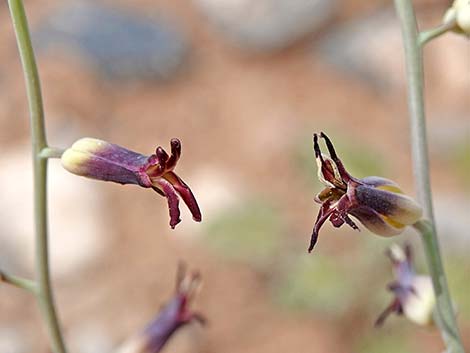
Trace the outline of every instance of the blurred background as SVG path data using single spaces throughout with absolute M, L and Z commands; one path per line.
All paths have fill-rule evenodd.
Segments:
M 373 322 L 392 297 L 384 288 L 392 278 L 391 267 L 383 251 L 393 242 L 410 241 L 415 244 L 417 271 L 426 271 L 417 234 L 411 231 L 389 240 L 345 227 L 336 230 L 327 222 L 313 255 L 305 252 L 318 209 L 312 198 L 323 187 L 317 180 L 311 140 L 313 132 L 324 131 L 334 140 L 338 153 L 354 176 L 381 175 L 397 181 L 406 192 L 414 196 L 401 37 L 391 1 L 341 0 L 146 0 L 82 1 L 25 1 L 41 76 L 50 145 L 65 148 L 83 135 L 101 138 L 149 155 L 159 144 L 168 149 L 171 137 L 180 137 L 184 149 L 176 172 L 191 186 L 203 211 L 203 223 L 195 224 L 182 204 L 182 221 L 173 232 L 169 227 L 166 200 L 149 190 L 79 178 L 61 169 L 59 160 L 51 160 L 49 184 L 52 266 L 58 306 L 71 352 L 107 353 L 151 320 L 172 293 L 178 259 L 202 273 L 204 285 L 194 306 L 210 320 L 206 328 L 191 324 L 174 336 L 164 352 L 225 353 L 311 352 L 438 353 L 444 350 L 437 330 L 417 327 L 401 317 L 391 316 L 382 329 L 373 329 Z M 470 44 L 463 37 L 450 33 L 425 47 L 426 91 L 433 188 L 440 239 L 463 338 L 470 348 L 470 219 L 469 215 L 470 141 Z M 32 191 L 28 115 L 24 83 L 6 2 L 0 3 L 0 269 L 33 277 Z M 32 296 L 8 285 L 0 285 L 0 353 L 48 352 L 46 333 Z M 437 0 L 416 0 L 421 29 L 437 25 L 451 1 Z

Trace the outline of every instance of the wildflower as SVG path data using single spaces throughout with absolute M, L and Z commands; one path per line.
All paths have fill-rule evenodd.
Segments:
M 374 176 L 358 179 L 349 174 L 338 157 L 329 138 L 322 132 L 319 136 L 325 140 L 330 157 L 325 156 L 321 152 L 318 141 L 318 135 L 314 133 L 314 150 L 317 163 L 319 180 L 327 186 L 315 198 L 316 202 L 322 204 L 314 226 L 308 251 L 312 251 L 318 239 L 319 230 L 328 218 L 334 227 L 340 227 L 345 223 L 357 231 L 358 227 L 350 217 L 354 217 L 373 233 L 383 236 L 392 236 L 401 233 L 407 225 L 413 224 L 422 217 L 422 209 L 413 199 L 404 195 L 398 185 L 392 181 L 384 178 Z
M 190 323 L 197 322 L 204 324 L 206 320 L 201 314 L 190 311 L 189 307 L 200 285 L 200 276 L 198 273 L 186 274 L 185 266 L 179 265 L 175 293 L 171 300 L 164 306 L 155 319 L 151 322 L 140 332 L 125 342 L 115 353 L 156 353 L 160 351 L 175 332 L 180 328 Z
M 170 217 L 170 225 L 172 229 L 180 222 L 179 195 L 187 205 L 195 221 L 199 222 L 202 218 L 200 210 L 196 200 L 190 189 L 178 175 L 173 171 L 181 155 L 181 142 L 175 138 L 170 141 L 171 149 L 170 157 L 162 147 L 157 147 L 156 152 L 150 156 L 145 156 L 108 142 L 92 138 L 82 138 L 74 143 L 71 147 L 64 152 L 61 159 L 63 167 L 71 173 L 95 179 L 114 182 L 121 184 L 135 184 L 147 188 L 151 188 L 159 194 L 167 198 Z
M 466 0 L 454 0 L 452 5 L 445 14 L 443 22 L 446 24 L 455 21 L 455 26 L 454 31 L 458 33 L 466 34 L 468 37 L 470 34 L 470 1 Z
M 405 250 L 395 244 L 386 252 L 391 260 L 396 280 L 388 285 L 388 289 L 394 294 L 394 298 L 388 307 L 382 313 L 376 321 L 375 326 L 381 326 L 389 315 L 394 312 L 399 315 L 403 314 L 411 321 L 419 325 L 428 325 L 433 323 L 433 313 L 436 302 L 431 279 L 429 276 L 419 275 L 415 274 L 412 262 L 412 250 L 410 245 L 405 246 Z

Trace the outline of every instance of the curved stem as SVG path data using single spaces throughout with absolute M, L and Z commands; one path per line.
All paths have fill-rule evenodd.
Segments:
M 45 322 L 49 332 L 53 353 L 65 353 L 66 351 L 55 308 L 50 277 L 48 249 L 47 198 L 47 159 L 41 158 L 40 152 L 47 147 L 46 135 L 44 123 L 44 115 L 39 77 L 29 32 L 27 20 L 22 0 L 9 0 L 8 2 L 18 46 L 25 78 L 30 114 L 31 133 L 33 160 L 34 190 L 34 208 L 36 247 L 37 298 Z
M 433 39 L 434 39 L 442 35 L 455 28 L 456 28 L 456 21 L 455 19 L 451 21 L 450 21 L 439 26 L 419 33 L 419 42 L 421 46 L 423 46 Z
M 0 271 L 0 282 L 2 281 L 9 284 L 25 290 L 30 292 L 33 294 L 37 294 L 37 286 L 35 282 L 28 279 L 13 275 Z
M 441 332 L 449 353 L 464 353 L 454 312 L 440 253 L 434 218 L 430 182 L 425 118 L 424 95 L 423 91 L 424 83 L 422 49 L 413 6 L 410 0 L 395 0 L 395 5 L 401 25 L 405 51 L 405 60 L 408 83 L 408 100 L 411 129 L 411 140 L 414 174 L 419 200 L 424 210 L 424 217 L 430 221 L 419 221 L 413 226 L 420 232 L 430 273 L 432 278 L 436 299 L 438 322 Z

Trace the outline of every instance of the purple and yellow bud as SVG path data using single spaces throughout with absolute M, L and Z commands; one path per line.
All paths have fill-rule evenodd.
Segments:
M 193 322 L 205 323 L 205 318 L 200 314 L 196 312 L 192 312 L 189 307 L 196 293 L 200 286 L 200 276 L 197 272 L 187 276 L 184 266 L 180 265 L 177 278 L 176 291 L 172 299 L 164 306 L 155 319 L 151 322 L 140 332 L 126 341 L 115 353 L 159 353 L 161 350 L 176 331 L 183 326 Z
M 181 142 L 177 139 L 172 139 L 170 143 L 171 147 L 171 156 L 161 147 L 157 148 L 155 154 L 148 156 L 143 155 L 114 144 L 94 138 L 82 138 L 74 143 L 71 147 L 64 152 L 61 159 L 64 168 L 74 174 L 94 179 L 113 182 L 121 184 L 135 184 L 147 188 L 151 188 L 158 193 L 167 198 L 170 216 L 170 225 L 173 229 L 180 221 L 179 198 L 180 196 L 191 211 L 194 220 L 199 222 L 202 218 L 197 202 L 189 187 L 173 171 L 181 154 Z
M 388 289 L 393 293 L 394 297 L 389 305 L 381 314 L 376 322 L 375 326 L 381 326 L 391 313 L 395 313 L 399 315 L 403 314 L 411 321 L 419 325 L 429 325 L 433 324 L 433 315 L 436 303 L 432 282 L 430 276 L 418 275 L 414 272 L 412 261 L 412 252 L 411 248 L 408 244 L 403 251 L 401 247 L 394 245 L 388 250 L 387 254 L 392 262 L 395 281 L 388 285 Z
M 407 225 L 412 225 L 422 217 L 422 209 L 413 199 L 403 194 L 398 185 L 392 181 L 384 178 L 372 176 L 361 179 L 355 178 L 349 174 L 336 154 L 332 143 L 325 134 L 321 132 L 320 137 L 324 139 L 330 155 L 330 158 L 321 153 L 318 141 L 319 136 L 314 133 L 314 148 L 318 169 L 319 180 L 327 187 L 314 198 L 316 202 L 321 204 L 320 212 L 317 217 L 311 238 L 309 253 L 313 250 L 318 238 L 319 230 L 326 220 L 330 220 L 334 227 L 339 227 L 346 223 L 354 229 L 359 229 L 350 216 L 354 217 L 373 233 L 383 236 L 393 236 L 401 233 Z

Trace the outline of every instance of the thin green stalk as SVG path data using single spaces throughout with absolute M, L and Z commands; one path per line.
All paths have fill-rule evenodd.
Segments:
M 8 2 L 18 46 L 25 78 L 30 114 L 34 184 L 34 208 L 36 247 L 37 297 L 38 302 L 49 333 L 52 348 L 54 353 L 65 353 L 66 350 L 59 322 L 57 317 L 51 285 L 49 265 L 48 248 L 47 196 L 47 159 L 41 157 L 41 151 L 47 147 L 43 106 L 39 78 L 25 12 L 22 0 L 9 0 Z
M 408 81 L 408 100 L 411 129 L 411 141 L 414 173 L 419 201 L 423 207 L 425 219 L 429 221 L 420 221 L 415 224 L 415 228 L 420 232 L 429 269 L 432 278 L 436 299 L 438 324 L 449 353 L 464 353 L 454 312 L 440 253 L 433 212 L 428 156 L 425 119 L 424 96 L 424 83 L 422 49 L 413 6 L 410 0 L 395 0 L 395 6 L 401 25 L 405 51 L 406 72 Z
M 60 159 L 64 151 L 63 149 L 51 147 L 44 147 L 40 152 L 40 157 L 44 159 L 58 158 Z
M 442 35 L 455 28 L 456 28 L 457 24 L 455 19 L 451 21 L 450 21 L 439 26 L 419 33 L 419 42 L 421 46 L 423 46 L 430 41 Z
M 28 279 L 13 275 L 0 271 L 0 282 L 4 282 L 25 290 L 31 292 L 32 294 L 36 294 L 37 292 L 37 286 L 35 282 Z

